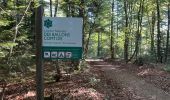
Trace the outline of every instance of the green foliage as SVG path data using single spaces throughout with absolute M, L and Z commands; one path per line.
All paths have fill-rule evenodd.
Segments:
M 0 51 L 0 58 L 2 57 L 6 57 L 4 56 L 6 55 L 4 51 Z
M 0 27 L 3 26 L 8 26 L 10 23 L 10 21 L 6 20 L 0 20 Z
M 98 40 L 98 33 L 94 33 L 91 35 L 91 39 L 92 39 L 89 44 L 90 45 L 88 53 L 88 57 L 97 58 L 97 54 Z M 102 37 L 100 45 L 101 46 L 100 51 L 100 56 L 103 57 L 108 57 L 109 56 L 109 52 L 108 52 L 110 48 L 110 45 L 108 45 L 110 41 L 108 39 L 107 34 L 103 33 L 101 33 L 102 35 Z
M 134 53 L 135 49 L 136 36 L 138 29 L 138 16 L 143 16 L 142 26 L 139 29 L 141 29 L 141 36 L 139 40 L 139 56 L 141 56 L 148 61 L 152 62 L 156 61 L 156 44 L 157 46 L 156 39 L 157 41 L 156 32 L 157 34 L 156 23 L 154 26 L 154 53 L 150 53 L 151 45 L 151 40 L 152 18 L 155 13 L 155 20 L 157 19 L 156 10 L 156 4 L 155 0 L 145 0 L 144 4 L 143 15 L 138 15 L 140 10 L 140 2 L 143 0 L 128 0 L 127 2 L 129 7 L 124 8 L 124 0 L 114 0 L 114 5 L 112 5 L 112 0 L 59 0 L 58 12 L 60 12 L 60 15 L 72 17 L 80 17 L 80 16 L 84 18 L 84 31 L 83 35 L 85 40 L 83 41 L 85 46 L 88 39 L 90 40 L 88 46 L 88 57 L 94 58 L 98 58 L 97 53 L 98 49 L 100 49 L 100 57 L 110 57 L 110 51 L 111 45 L 110 41 L 111 33 L 111 26 L 112 14 L 113 16 L 113 45 L 115 49 L 115 57 L 122 58 L 124 53 L 125 33 L 128 33 L 129 43 L 128 51 L 130 56 Z M 0 5 L 3 9 L 0 9 L 0 64 L 3 68 L 10 69 L 16 71 L 20 71 L 27 70 L 34 63 L 31 55 L 33 55 L 35 50 L 34 43 L 35 42 L 34 37 L 35 36 L 34 29 L 34 8 L 39 6 L 38 0 L 33 0 L 35 1 L 31 6 L 24 17 L 24 20 L 20 24 L 17 33 L 15 28 L 23 16 L 26 8 L 31 0 L 19 0 L 18 6 L 16 0 L 5 0 L 8 1 L 6 6 L 1 3 Z M 161 22 L 162 28 L 161 38 L 163 43 L 161 44 L 162 48 L 165 48 L 166 41 L 167 21 L 167 5 L 169 2 L 169 0 L 161 0 L 160 3 Z M 48 1 L 44 1 L 43 5 L 45 10 L 45 11 L 49 11 L 49 5 Z M 125 9 L 127 9 L 128 19 L 128 27 L 125 26 Z M 53 9 L 56 4 L 54 2 L 56 0 L 51 0 L 53 1 Z M 99 41 L 98 40 L 98 33 L 101 33 Z M 114 6 L 113 11 L 112 10 L 111 6 Z M 45 12 L 44 15 L 48 15 L 47 12 Z
M 29 71 L 29 67 L 33 66 L 33 63 L 31 62 L 34 62 L 34 59 L 31 58 L 33 57 L 29 54 L 26 54 L 18 56 L 14 57 L 11 57 L 10 61 L 11 59 L 11 66 L 12 64 L 10 71 L 13 72 L 21 72 L 23 74 L 27 74 L 25 73 Z
M 18 45 L 18 43 L 6 42 L 4 43 L 0 43 L 0 46 L 1 48 L 10 49 L 10 48 Z
M 30 8 L 27 13 L 26 11 L 26 16 L 24 16 L 24 20 L 21 23 L 18 28 L 17 35 L 16 32 L 16 25 L 20 22 L 22 17 L 23 17 L 26 7 L 27 7 L 30 0 L 19 1 L 19 5 L 17 7 L 16 5 L 16 1 L 14 1 L 8 0 L 7 3 L 6 7 L 3 7 L 4 5 L 1 6 L 4 8 L 0 9 L 0 70 L 3 69 L 9 72 L 15 73 L 16 72 L 20 72 L 24 73 L 28 71 L 29 71 L 29 67 L 31 67 L 34 63 L 35 62 L 31 55 L 33 55 L 34 54 L 33 44 L 32 45 L 33 38 L 30 37 L 33 37 L 32 31 L 33 33 L 33 31 L 31 27 L 33 22 L 32 23 L 32 18 L 34 19 L 32 10 Z

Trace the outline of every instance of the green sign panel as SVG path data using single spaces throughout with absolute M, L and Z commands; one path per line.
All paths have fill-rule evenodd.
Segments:
M 54 47 L 56 48 L 52 47 L 43 47 L 43 53 L 44 51 L 43 58 L 46 59 L 78 59 L 82 58 L 82 48 L 80 47 Z
M 42 43 L 43 59 L 49 59 L 47 60 L 58 59 L 81 59 L 82 57 L 82 18 L 65 18 L 59 17 L 61 18 L 51 17 L 43 17 L 43 21 L 42 26 L 43 26 L 42 35 Z

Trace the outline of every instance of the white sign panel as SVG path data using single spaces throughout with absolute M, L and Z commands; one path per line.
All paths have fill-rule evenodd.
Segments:
M 82 21 L 83 23 L 82 18 L 72 18 L 56 17 L 43 17 L 42 28 L 43 28 L 42 31 L 42 46 L 45 47 L 82 47 Z M 53 55 L 55 55 L 54 53 Z M 70 55 L 69 53 L 68 55 Z

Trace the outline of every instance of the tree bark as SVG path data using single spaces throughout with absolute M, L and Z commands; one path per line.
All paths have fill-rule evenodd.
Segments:
M 155 24 L 156 20 L 155 16 L 156 18 L 155 13 L 153 10 L 152 15 L 152 19 L 151 32 L 151 52 L 153 55 L 154 51 L 153 53 L 154 49 L 154 38 Z
M 139 47 L 141 42 L 141 38 L 142 26 L 143 15 L 144 5 L 144 0 L 141 0 L 140 2 L 139 11 L 138 9 L 138 14 L 137 19 L 138 17 L 137 27 L 136 38 L 135 45 L 135 49 L 132 55 L 128 61 L 128 62 L 131 61 L 135 56 L 136 60 L 138 59 Z
M 127 31 L 128 25 L 128 14 L 127 7 L 128 9 L 128 4 L 127 0 L 124 0 L 124 5 L 125 19 L 125 29 L 126 27 L 125 36 L 124 49 L 124 59 L 127 63 L 128 61 L 128 52 L 129 42 L 129 38 L 128 35 L 129 37 L 129 32 Z
M 58 9 L 58 0 L 55 1 L 55 6 L 54 17 L 58 16 L 57 15 Z
M 70 5 L 71 7 L 70 0 L 66 0 L 67 5 L 67 9 L 66 16 L 68 17 L 72 16 L 71 15 L 70 11 L 71 9 Z
M 168 27 L 167 34 L 166 47 L 165 60 L 166 63 L 167 61 L 168 56 L 169 52 L 168 54 L 169 46 L 169 36 L 170 22 L 170 2 L 168 5 Z
M 101 44 L 100 46 L 101 42 L 101 37 L 100 36 L 101 32 L 99 30 L 98 35 L 98 46 L 97 50 L 98 48 L 97 53 L 98 58 L 100 55 L 100 50 Z
M 111 27 L 110 40 L 110 49 L 111 55 L 111 59 L 114 59 L 114 52 L 115 54 L 114 49 L 114 40 L 113 27 L 114 13 L 113 15 L 114 11 L 114 0 L 112 1 L 112 5 L 111 8 L 112 6 L 111 13 Z
M 50 17 L 52 17 L 52 0 L 50 0 Z
M 31 35 L 33 40 L 32 43 L 34 49 L 35 47 L 35 11 L 34 6 L 35 8 L 35 3 L 36 2 L 32 1 L 30 6 L 30 10 L 32 14 L 31 15 L 30 25 L 30 29 L 32 34 Z
M 162 57 L 161 53 L 162 55 L 161 50 L 161 37 L 160 24 L 160 8 L 159 4 L 160 6 L 160 1 L 158 0 L 156 0 L 157 8 L 157 62 L 163 63 L 162 62 Z
M 91 36 L 91 35 L 93 31 L 94 25 L 95 27 L 95 21 L 91 26 L 91 27 L 89 31 L 87 40 L 85 46 L 84 50 L 84 54 L 87 55 L 88 47 Z
M 141 41 L 141 37 L 142 25 L 143 12 L 144 4 L 144 0 L 141 0 L 140 3 L 140 5 L 138 13 L 138 27 L 136 37 L 136 42 L 135 49 L 136 53 L 135 58 L 137 59 L 139 51 L 139 46 Z
M 83 19 L 83 26 L 82 33 L 83 31 L 82 35 L 83 34 L 82 40 L 83 44 L 82 42 L 83 46 L 82 44 L 83 48 L 83 59 L 84 59 L 86 54 L 85 53 L 85 47 L 86 49 L 85 40 L 86 35 L 85 32 L 85 8 L 84 10 L 85 7 L 84 2 L 85 4 L 84 0 L 81 0 L 80 3 L 79 13 L 78 17 L 84 18 Z

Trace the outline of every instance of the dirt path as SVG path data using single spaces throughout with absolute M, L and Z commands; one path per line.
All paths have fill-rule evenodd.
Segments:
M 55 82 L 54 80 L 49 78 L 50 77 L 53 70 L 52 67 L 45 67 L 49 69 L 44 71 L 46 72 L 45 76 L 48 77 L 48 81 L 46 78 L 46 82 L 44 82 L 45 87 L 44 92 L 45 97 L 49 100 L 170 100 L 170 93 L 169 95 L 167 90 L 167 93 L 163 91 L 165 89 L 158 86 L 157 86 L 151 82 L 149 83 L 148 81 L 144 80 L 144 78 L 137 76 L 138 71 L 129 69 L 130 68 L 134 68 L 134 67 L 127 65 L 122 62 L 118 63 L 119 62 L 108 62 L 100 60 L 87 60 L 88 63 L 85 69 L 86 70 L 76 72 L 69 75 L 63 74 L 63 76 L 59 82 Z M 29 79 L 33 81 L 27 81 L 23 83 L 8 83 L 7 88 L 6 86 L 5 96 L 4 100 L 36 100 L 36 96 L 35 92 L 36 86 L 34 78 L 34 73 L 32 77 L 33 78 Z M 160 84 L 161 83 L 169 85 L 168 81 L 170 81 L 169 77 L 169 73 L 167 73 L 167 76 L 163 74 L 160 79 L 162 80 L 161 82 L 153 81 Z M 156 75 L 153 73 L 152 77 L 148 76 L 153 79 L 157 79 L 158 78 L 156 77 L 161 75 Z M 0 90 L 1 90 L 1 86 L 0 85 Z M 162 81 L 166 79 L 166 81 Z
M 132 73 L 130 73 L 124 69 L 118 68 L 121 66 L 117 65 L 111 65 L 110 63 L 102 61 L 94 61 L 86 60 L 89 62 L 90 66 L 95 68 L 99 69 L 104 72 L 106 78 L 113 80 L 115 82 L 120 85 L 129 92 L 131 93 L 131 97 L 130 100 L 132 99 L 143 100 L 170 100 L 170 94 L 167 93 L 163 91 L 163 90 L 156 87 L 152 84 L 150 84 L 146 82 L 140 78 L 136 76 Z

